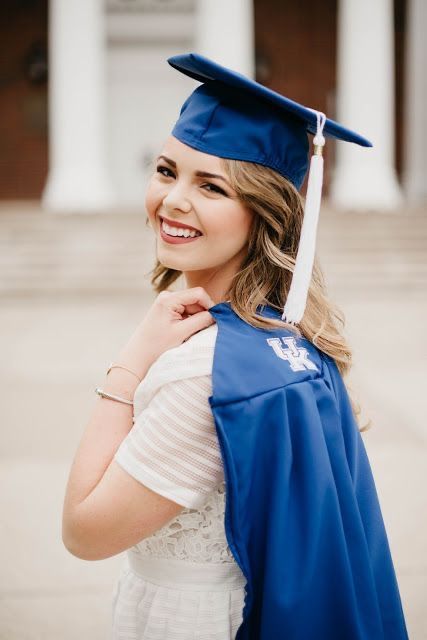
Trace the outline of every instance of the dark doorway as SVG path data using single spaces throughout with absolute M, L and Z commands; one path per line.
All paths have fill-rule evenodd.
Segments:
M 256 73 L 258 81 L 307 106 L 318 109 L 326 113 L 329 118 L 336 119 L 336 56 L 338 0 L 305 0 L 301 3 L 290 0 L 254 0 L 255 17 Z M 404 47 L 406 0 L 395 0 L 394 7 L 396 101 L 396 164 L 399 175 L 401 171 L 403 130 Z M 325 185 L 324 190 L 327 194 L 330 179 L 330 169 L 334 163 L 334 145 L 331 140 L 325 147 Z
M 319 109 L 331 117 L 335 117 L 335 75 L 337 0 L 304 0 L 304 2 L 295 2 L 291 0 L 255 0 L 254 6 L 255 10 L 256 74 L 258 81 L 283 94 L 309 107 Z M 328 144 L 325 149 L 325 168 L 324 191 L 327 191 L 329 180 L 328 168 L 332 163 L 333 145 Z

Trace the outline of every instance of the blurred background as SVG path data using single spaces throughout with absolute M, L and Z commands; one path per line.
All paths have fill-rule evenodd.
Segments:
M 155 241 L 145 224 L 144 195 L 150 164 L 178 116 L 181 104 L 197 84 L 165 63 L 169 55 L 197 51 L 333 118 L 373 140 L 373 150 L 328 140 L 325 152 L 325 188 L 318 232 L 318 250 L 330 295 L 345 313 L 346 335 L 354 351 L 354 365 L 347 382 L 373 427 L 362 435 L 375 477 L 411 640 L 427 639 L 426 365 L 427 215 L 427 2 L 423 0 L 22 0 L 3 0 L 0 8 L 0 301 L 2 444 L 0 454 L 1 534 L 0 639 L 11 640 L 108 638 L 112 589 L 122 560 L 121 555 L 99 562 L 85 562 L 70 555 L 61 543 L 62 503 L 70 465 L 107 367 L 134 330 L 152 300 L 149 272 L 154 263 Z

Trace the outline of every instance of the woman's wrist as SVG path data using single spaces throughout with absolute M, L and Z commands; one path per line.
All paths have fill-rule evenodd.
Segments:
M 120 394 L 127 399 L 132 400 L 135 391 L 145 376 L 153 361 L 151 357 L 147 354 L 143 355 L 140 351 L 135 355 L 136 350 L 130 345 L 126 345 L 114 360 L 114 364 L 122 365 L 126 368 L 118 367 L 113 367 L 106 376 L 106 380 L 103 389 L 110 393 Z
M 128 400 L 132 400 L 136 389 L 140 383 L 138 381 L 136 377 L 129 372 L 123 369 L 114 367 L 106 376 L 102 389 L 108 393 L 119 395 Z
M 135 345 L 131 340 L 119 353 L 114 362 L 118 364 L 123 365 L 132 371 L 141 380 L 143 379 L 156 358 L 153 356 L 149 350 L 141 348 L 141 345 Z M 137 379 L 134 375 L 135 381 L 137 383 Z M 133 374 L 128 373 L 129 377 Z

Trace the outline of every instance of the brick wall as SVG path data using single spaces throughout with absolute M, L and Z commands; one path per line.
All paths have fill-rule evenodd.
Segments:
M 47 160 L 47 69 L 47 0 L 3 0 L 0 4 L 0 199 L 35 199 L 40 197 L 47 175 Z

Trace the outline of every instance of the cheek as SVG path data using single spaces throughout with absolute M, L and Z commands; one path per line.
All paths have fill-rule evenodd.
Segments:
M 209 221 L 206 225 L 206 230 L 208 237 L 214 238 L 224 243 L 226 247 L 235 246 L 242 247 L 247 241 L 253 217 L 253 213 L 242 208 L 233 206 L 225 209 L 223 206 L 216 216 L 210 216 Z
M 145 208 L 151 222 L 153 223 L 155 217 L 155 213 L 164 198 L 164 194 L 161 189 L 151 182 L 150 182 L 146 190 L 145 201 Z

